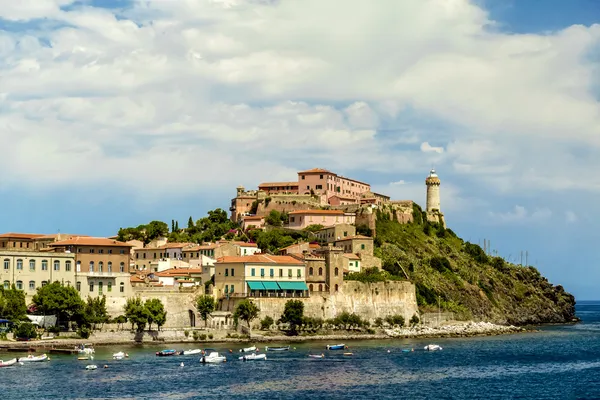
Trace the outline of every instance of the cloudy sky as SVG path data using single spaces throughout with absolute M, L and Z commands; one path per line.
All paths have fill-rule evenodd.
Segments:
M 187 221 L 190 214 L 196 219 L 215 207 L 227 208 L 238 184 L 253 188 L 261 181 L 295 179 L 297 170 L 319 167 L 370 182 L 376 191 L 424 204 L 424 177 L 435 166 L 441 178 L 442 207 L 450 227 L 466 239 L 477 243 L 489 238 L 493 249 L 512 261 L 520 259 L 521 250 L 554 283 L 560 283 L 580 299 L 599 299 L 600 275 L 597 251 L 600 187 L 600 2 L 593 0 L 376 0 L 0 0 L 0 139 L 2 143 L 0 201 L 2 231 L 112 235 L 122 226 L 138 225 L 154 219 Z

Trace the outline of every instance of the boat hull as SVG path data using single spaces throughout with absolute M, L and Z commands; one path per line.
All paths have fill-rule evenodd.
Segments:
M 24 362 L 22 363 L 33 362 L 43 362 L 47 360 L 48 360 L 48 356 L 45 354 L 44 354 L 40 356 L 31 356 L 20 358 L 19 357 L 18 362 Z
M 239 360 L 246 361 L 266 360 L 267 359 L 266 354 L 251 354 L 247 355 L 239 357 Z
M 266 350 L 269 351 L 289 351 L 290 347 L 288 346 L 284 347 L 266 347 Z
M 0 367 L 9 367 L 15 365 L 17 363 L 17 359 L 16 358 L 6 361 L 0 361 Z
M 327 345 L 327 349 L 330 350 L 341 350 L 345 349 L 345 344 L 339 344 L 337 345 Z

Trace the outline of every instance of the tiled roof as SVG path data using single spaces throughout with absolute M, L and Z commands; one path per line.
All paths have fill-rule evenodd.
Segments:
M 243 218 L 244 221 L 249 220 L 261 220 L 265 218 L 261 216 L 246 216 L 244 217 Z
M 343 256 L 349 259 L 358 260 L 360 260 L 360 257 L 355 254 L 351 253 L 344 253 Z
M 259 184 L 258 187 L 271 187 L 290 186 L 297 186 L 299 185 L 297 181 L 293 182 L 267 182 Z
M 320 168 L 314 168 L 312 169 L 298 172 L 298 174 L 303 174 L 320 173 L 325 173 L 334 174 L 334 175 L 336 174 L 328 170 Z
M 202 269 L 184 268 L 170 268 L 172 269 L 165 270 L 160 272 L 154 273 L 154 276 L 163 277 L 187 276 L 191 274 L 200 274 L 202 273 Z
M 355 236 L 351 236 L 336 240 L 335 242 L 345 241 L 350 240 L 357 239 L 355 240 L 362 239 L 373 240 L 373 238 L 371 237 L 361 235 L 357 235 Z
M 308 214 L 329 215 L 345 215 L 344 211 L 338 210 L 299 210 L 295 211 L 289 212 L 289 215 L 298 215 Z
M 183 252 L 193 252 L 203 250 L 208 250 L 215 249 L 220 246 L 217 244 L 210 244 L 208 245 L 201 245 L 187 248 L 183 249 Z
M 217 263 L 244 263 L 267 264 L 295 264 L 299 265 L 304 263 L 292 257 L 288 256 L 262 255 L 250 255 L 248 256 L 228 256 L 222 257 L 217 259 Z
M 84 237 L 78 236 L 76 237 L 72 237 L 66 240 L 50 243 L 49 246 L 61 246 L 72 245 L 79 246 L 77 245 L 86 246 L 102 246 L 125 247 L 134 247 L 127 243 L 114 240 L 106 238 L 90 237 Z
M 66 234 L 62 233 L 59 233 L 55 234 L 44 235 L 34 238 L 37 239 L 56 239 L 60 237 L 70 238 L 73 237 L 91 237 L 88 235 Z
M 5 238 L 26 239 L 33 239 L 43 237 L 47 235 L 43 234 L 38 234 L 18 233 L 13 233 L 12 232 L 8 233 L 0 234 L 0 238 Z

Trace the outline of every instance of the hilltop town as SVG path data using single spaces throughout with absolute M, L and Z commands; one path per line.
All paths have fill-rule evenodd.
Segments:
M 498 258 L 488 257 L 478 246 L 462 242 L 446 225 L 440 202 L 440 179 L 433 169 L 425 179 L 426 203 L 425 210 L 411 200 L 392 200 L 388 195 L 372 192 L 369 183 L 345 177 L 324 169 L 315 168 L 298 172 L 296 181 L 259 183 L 252 191 L 239 186 L 229 208 L 230 214 L 220 209 L 209 211 L 208 216 L 197 221 L 190 218 L 186 227 L 179 229 L 179 221 L 172 221 L 171 230 L 165 222 L 156 221 L 137 227 L 121 228 L 116 236 L 103 238 L 74 234 L 42 234 L 8 233 L 0 235 L 0 257 L 3 261 L 0 277 L 4 289 L 15 288 L 24 292 L 29 303 L 39 288 L 54 281 L 75 288 L 82 298 L 105 298 L 107 311 L 113 318 L 121 315 L 129 299 L 159 299 L 167 311 L 166 328 L 194 328 L 203 326 L 196 304 L 198 296 L 210 295 L 218 305 L 205 322 L 213 329 L 232 329 L 237 326 L 232 315 L 236 307 L 244 299 L 251 299 L 260 308 L 260 317 L 276 320 L 282 315 L 286 301 L 291 299 L 303 301 L 306 316 L 323 320 L 334 318 L 341 313 L 350 313 L 371 322 L 397 316 L 403 321 L 428 321 L 427 311 L 437 311 L 436 320 L 458 318 L 522 323 L 533 322 L 564 322 L 572 317 L 573 297 L 545 282 L 532 298 L 541 299 L 534 306 L 543 309 L 551 292 L 557 309 L 522 316 L 529 311 L 518 307 L 513 297 L 494 294 L 498 274 L 510 275 L 528 287 L 539 277 L 528 268 L 522 271 Z M 502 302 L 512 310 L 510 315 L 501 311 Z M 482 267 L 476 279 L 476 264 Z M 449 312 L 441 315 L 441 307 Z

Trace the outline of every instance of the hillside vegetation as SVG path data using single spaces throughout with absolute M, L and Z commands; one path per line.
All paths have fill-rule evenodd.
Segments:
M 407 275 L 416 287 L 418 304 L 422 312 L 438 311 L 438 299 L 443 310 L 455 312 L 458 318 L 520 325 L 537 323 L 568 322 L 575 318 L 575 299 L 560 286 L 554 286 L 532 266 L 521 266 L 508 263 L 503 258 L 488 256 L 479 245 L 466 242 L 440 224 L 426 222 L 420 209 L 416 204 L 413 215 L 416 221 L 408 225 L 391 220 L 387 212 L 378 212 L 375 243 L 375 254 L 383 259 L 383 268 L 395 277 Z

